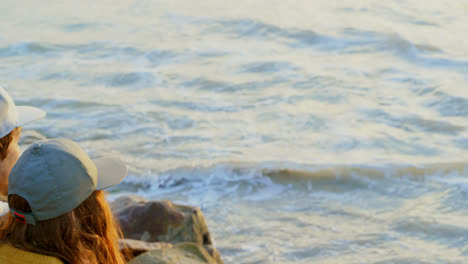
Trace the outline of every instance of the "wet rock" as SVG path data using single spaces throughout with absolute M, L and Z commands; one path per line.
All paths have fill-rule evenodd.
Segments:
M 203 214 L 200 209 L 196 207 L 174 204 L 170 201 L 149 201 L 141 197 L 134 195 L 120 197 L 111 203 L 112 209 L 121 226 L 123 234 L 126 238 L 150 242 L 163 242 L 175 244 L 189 242 L 199 245 L 216 263 L 223 263 L 217 249 L 213 246 L 213 242 L 204 218 Z
M 215 261 L 218 264 L 222 264 L 225 262 L 223 262 L 219 251 L 212 245 L 203 245 L 204 248 Z
M 138 240 L 128 239 L 120 239 L 118 242 L 119 249 L 123 252 L 127 253 L 129 260 L 130 259 L 132 259 L 136 257 L 145 252 L 153 250 L 159 250 L 163 249 L 172 248 L 173 246 L 172 244 L 159 242 L 146 242 Z
M 166 248 L 154 250 L 144 253 L 130 261 L 129 264 L 215 264 L 219 263 L 200 245 L 196 243 L 191 242 L 187 242 L 178 244 L 171 248 Z
M 111 203 L 113 211 L 121 225 L 125 237 L 150 242 L 166 242 L 170 243 L 193 242 L 203 245 L 212 245 L 212 240 L 202 213 L 200 209 L 195 207 L 174 204 L 170 201 L 148 201 L 143 198 L 134 195 L 121 197 Z

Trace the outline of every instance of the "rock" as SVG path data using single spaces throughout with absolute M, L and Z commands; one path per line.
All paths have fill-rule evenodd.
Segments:
M 146 242 L 138 240 L 128 239 L 120 239 L 118 242 L 119 249 L 123 252 L 129 253 L 128 254 L 129 259 L 132 259 L 137 256 L 148 251 L 155 250 L 159 250 L 173 247 L 173 245 L 168 243 L 154 242 Z
M 170 201 L 148 201 L 143 198 L 134 195 L 121 197 L 110 204 L 114 213 L 121 225 L 122 230 L 125 237 L 149 242 L 166 242 L 170 243 L 193 242 L 203 245 L 212 245 L 212 240 L 202 213 L 200 209 L 192 206 L 175 205 Z
M 200 245 L 196 243 L 191 242 L 187 242 L 178 244 L 171 248 L 166 248 L 155 250 L 150 251 L 140 255 L 129 262 L 129 264 L 217 264 L 216 260 Z
M 198 245 L 217 263 L 223 263 L 218 250 L 213 246 L 213 242 L 204 218 L 203 214 L 199 208 L 190 206 L 178 205 L 174 204 L 170 201 L 149 201 L 141 197 L 134 195 L 120 197 L 111 203 L 112 209 L 121 226 L 125 238 L 140 240 L 147 242 L 163 242 L 175 244 L 187 242 L 192 242 Z
M 216 263 L 221 264 L 225 263 L 222 260 L 221 256 L 219 252 L 216 248 L 211 245 L 203 245 L 204 249 L 209 253 L 211 257 L 213 257 L 216 262 Z

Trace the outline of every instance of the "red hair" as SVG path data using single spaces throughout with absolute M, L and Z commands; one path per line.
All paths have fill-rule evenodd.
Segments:
M 8 134 L 1 138 L 0 139 L 0 160 L 4 160 L 6 158 L 9 146 L 10 146 L 10 144 L 17 135 L 21 132 L 22 128 L 21 127 L 17 127 L 14 129 Z
M 27 251 L 55 257 L 67 264 L 121 264 L 126 263 L 123 255 L 119 250 L 117 243 L 118 239 L 122 237 L 120 229 L 114 218 L 109 206 L 105 198 L 103 191 L 96 191 L 75 209 L 67 214 L 48 220 L 40 221 L 35 225 L 24 224 L 17 221 L 9 213 L 0 220 L 0 240 L 4 241 L 17 248 Z M 10 205 L 15 209 L 27 212 L 31 212 L 30 207 L 26 200 L 17 195 L 10 196 Z

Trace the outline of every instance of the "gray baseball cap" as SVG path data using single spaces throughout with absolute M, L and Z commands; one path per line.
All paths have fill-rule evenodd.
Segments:
M 10 212 L 18 221 L 34 225 L 39 221 L 49 220 L 65 214 L 73 210 L 89 197 L 96 190 L 101 190 L 116 185 L 124 179 L 127 173 L 127 166 L 118 159 L 107 157 L 103 157 L 92 160 L 75 142 L 67 139 L 50 139 L 35 142 L 23 153 L 9 175 L 9 187 L 8 199 L 14 194 L 21 196 L 28 202 L 32 212 L 22 212 L 10 206 Z
M 14 102 L 4 88 L 0 87 L 0 138 L 4 137 L 17 127 L 22 126 L 39 119 L 43 118 L 46 114 L 45 112 L 38 108 L 30 106 L 16 106 Z

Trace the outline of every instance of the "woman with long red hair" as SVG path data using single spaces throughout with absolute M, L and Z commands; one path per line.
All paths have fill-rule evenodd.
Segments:
M 118 183 L 126 176 L 127 168 L 119 160 L 108 158 L 100 158 L 93 160 L 74 142 L 64 139 L 54 139 L 37 142 L 27 149 L 20 158 L 10 173 L 8 200 L 10 212 L 0 220 L 0 263 L 25 263 L 116 264 L 125 263 L 125 257 L 120 253 L 117 243 L 122 234 L 114 219 L 102 190 Z

